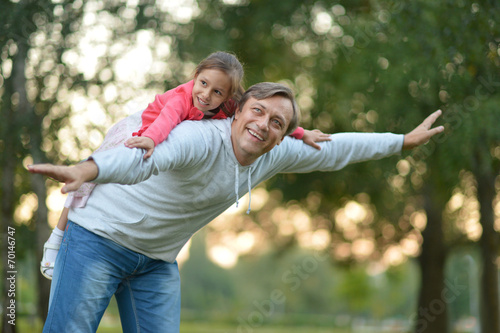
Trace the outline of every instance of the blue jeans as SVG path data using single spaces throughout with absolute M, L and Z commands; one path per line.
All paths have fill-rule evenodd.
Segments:
M 149 258 L 119 245 L 112 241 L 97 235 L 69 221 L 64 236 L 56 261 L 50 294 L 49 309 L 43 332 L 70 332 L 74 333 L 85 332 L 96 332 L 100 321 L 114 293 L 118 305 L 123 332 L 179 332 L 180 320 L 180 278 L 177 264 Z

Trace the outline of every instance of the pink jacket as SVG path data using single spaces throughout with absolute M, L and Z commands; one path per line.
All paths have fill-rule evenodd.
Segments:
M 146 109 L 142 112 L 142 126 L 139 131 L 132 134 L 135 136 L 145 136 L 150 138 L 154 141 L 155 146 L 166 139 L 173 128 L 178 125 L 181 121 L 188 120 L 201 120 L 204 116 L 203 112 L 194 107 L 192 99 L 192 90 L 195 82 L 192 80 L 166 92 L 155 96 L 154 102 L 150 103 Z M 224 119 L 233 115 L 238 105 L 232 100 L 227 101 L 224 106 L 219 108 L 219 112 L 214 115 L 211 119 Z M 302 139 L 304 132 L 303 128 L 299 127 L 290 135 L 297 139 Z

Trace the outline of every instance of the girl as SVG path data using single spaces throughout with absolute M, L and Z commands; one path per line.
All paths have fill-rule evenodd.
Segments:
M 121 121 L 112 127 L 106 136 L 103 143 L 96 151 L 102 151 L 115 147 L 122 143 L 131 148 L 141 148 L 146 150 L 144 158 L 149 158 L 153 153 L 155 146 L 167 138 L 171 130 L 183 120 L 198 120 L 206 118 L 221 119 L 232 116 L 236 110 L 237 104 L 244 90 L 241 84 L 243 77 L 243 67 L 234 55 L 224 52 L 215 52 L 203 60 L 195 69 L 194 79 L 163 94 L 156 96 L 154 102 L 150 103 L 142 114 L 142 127 L 136 132 L 132 133 L 132 137 L 123 127 Z M 76 191 L 69 194 L 59 221 L 48 240 L 44 245 L 43 256 L 41 263 L 41 272 L 46 278 L 51 279 L 55 260 L 66 226 L 69 207 L 84 207 L 95 184 L 85 183 Z M 329 140 L 329 136 L 318 131 L 306 131 L 299 127 L 291 136 L 302 140 L 306 143 L 318 149 L 320 148 L 315 142 Z

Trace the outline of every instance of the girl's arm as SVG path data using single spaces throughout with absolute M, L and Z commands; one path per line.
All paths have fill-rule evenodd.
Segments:
M 145 149 L 144 159 L 150 158 L 157 144 L 166 140 L 172 129 L 182 121 L 187 119 L 196 118 L 202 119 L 203 113 L 192 106 L 192 99 L 191 94 L 193 82 L 191 81 L 161 95 L 157 95 L 154 102 L 150 103 L 141 115 L 142 123 L 142 127 L 138 132 L 134 133 L 134 137 L 129 139 L 125 142 L 125 146 L 131 148 L 138 148 Z
M 184 120 L 188 118 L 189 112 L 192 106 L 177 96 L 172 96 L 159 111 L 156 111 L 157 115 L 156 119 L 153 120 L 145 130 L 139 131 L 140 137 L 148 137 L 154 142 L 154 146 L 156 146 L 160 143 L 166 140 L 172 129 Z M 143 121 L 143 128 L 144 126 L 144 120 L 145 114 L 142 115 Z

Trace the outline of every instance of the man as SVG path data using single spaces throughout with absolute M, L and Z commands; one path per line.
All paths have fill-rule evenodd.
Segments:
M 180 319 L 180 295 L 179 276 L 175 258 L 182 247 L 194 233 L 224 211 L 253 186 L 279 173 L 322 171 L 338 170 L 350 163 L 389 156 L 425 143 L 434 135 L 443 131 L 443 127 L 431 128 L 441 111 L 435 112 L 408 135 L 352 133 L 331 135 L 331 141 L 321 143 L 322 149 L 318 151 L 286 136 L 296 128 L 298 121 L 298 109 L 291 90 L 279 84 L 261 82 L 247 90 L 233 119 L 183 122 L 172 131 L 167 141 L 159 144 L 151 158 L 144 160 L 142 151 L 122 147 L 93 155 L 89 160 L 72 167 L 56 166 L 47 164 L 28 166 L 30 172 L 44 174 L 67 184 L 61 189 L 64 193 L 75 190 L 85 181 L 93 181 L 99 184 L 90 197 L 85 208 L 70 210 L 68 225 L 54 271 L 49 312 L 44 332 L 94 332 L 113 294 L 116 295 L 124 332 L 178 332 Z

